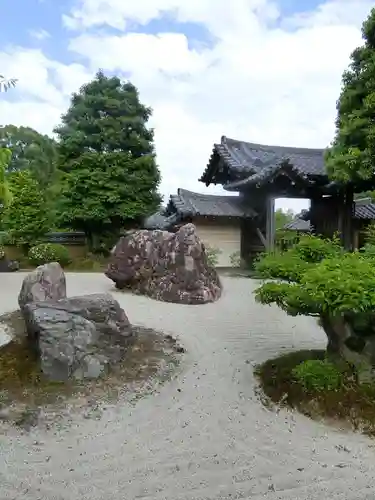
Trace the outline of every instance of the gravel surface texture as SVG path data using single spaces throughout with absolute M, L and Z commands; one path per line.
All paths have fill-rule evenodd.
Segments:
M 375 496 L 375 442 L 361 435 L 339 430 L 287 411 L 273 412 L 262 406 L 254 392 L 256 385 L 253 374 L 253 365 L 287 350 L 324 346 L 324 336 L 315 323 L 307 318 L 289 318 L 276 308 L 266 307 L 255 304 L 252 293 L 257 283 L 245 278 L 223 278 L 224 295 L 217 303 L 200 306 L 187 306 L 161 303 L 142 297 L 113 292 L 133 322 L 176 335 L 188 350 L 178 376 L 163 386 L 157 394 L 147 396 L 132 404 L 120 404 L 107 410 L 100 420 L 85 420 L 78 416 L 73 422 L 48 431 L 37 428 L 26 434 L 15 428 L 0 427 L 0 500 L 151 500 L 288 499 L 373 500 Z M 111 291 L 111 283 L 104 276 L 93 274 L 67 274 L 69 295 Z M 8 312 L 17 307 L 17 297 L 23 274 L 0 275 L 0 313 Z

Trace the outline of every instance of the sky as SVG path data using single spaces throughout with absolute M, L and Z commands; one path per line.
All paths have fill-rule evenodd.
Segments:
M 138 87 L 142 101 L 154 109 L 151 124 L 155 129 L 155 146 L 162 177 L 161 190 L 166 199 L 180 187 L 200 192 L 221 193 L 221 186 L 207 188 L 198 180 L 208 161 L 214 143 L 219 142 L 222 135 L 251 142 L 275 145 L 320 148 L 328 147 L 334 135 L 335 106 L 340 90 L 342 73 L 348 65 L 351 51 L 361 43 L 361 25 L 374 5 L 373 0 L 216 0 L 2 0 L 2 29 L 0 33 L 0 74 L 18 79 L 17 87 L 0 96 L 0 123 L 30 126 L 43 133 L 50 134 L 69 104 L 70 95 L 93 77 L 98 69 L 131 81 Z M 308 206 L 307 200 L 278 200 L 277 206 L 297 211 Z

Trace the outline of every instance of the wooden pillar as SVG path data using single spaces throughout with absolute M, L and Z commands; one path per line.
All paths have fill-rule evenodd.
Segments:
M 317 198 L 311 198 L 310 201 L 310 222 L 311 230 L 312 234 L 317 234 L 317 212 L 319 201 Z
M 267 200 L 266 215 L 266 251 L 270 251 L 274 250 L 275 242 L 275 201 L 274 197 L 269 196 Z
M 340 203 L 340 231 L 342 243 L 344 248 L 349 251 L 352 251 L 354 242 L 353 227 L 354 200 L 354 195 L 352 187 L 348 185 L 343 189 L 342 203 Z

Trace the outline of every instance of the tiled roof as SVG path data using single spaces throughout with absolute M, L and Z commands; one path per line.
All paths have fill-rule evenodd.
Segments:
M 179 188 L 177 195 L 171 195 L 168 205 L 164 212 L 158 212 L 152 215 L 145 220 L 143 226 L 146 229 L 154 229 L 167 230 L 171 228 L 188 217 L 202 216 L 244 218 L 251 218 L 257 215 L 253 208 L 246 204 L 240 196 L 213 195 L 198 193 Z
M 369 202 L 366 200 L 359 200 L 355 202 L 355 206 L 354 219 L 371 220 L 375 220 L 375 203 Z M 310 210 L 305 210 L 291 222 L 284 225 L 284 229 L 299 231 L 306 231 L 311 230 L 311 227 L 309 219 L 310 215 Z
M 297 218 L 292 221 L 284 225 L 283 229 L 302 232 L 310 232 L 311 230 L 311 226 L 309 221 L 306 221 L 302 219 Z
M 244 181 L 257 183 L 258 180 L 270 174 L 283 163 L 287 162 L 292 165 L 294 169 L 304 176 L 321 176 L 326 174 L 324 160 L 324 150 L 263 145 L 231 139 L 223 136 L 220 144 L 215 144 L 209 163 L 200 181 L 209 184 L 221 157 L 225 165 Z M 255 175 L 254 179 L 250 180 Z
M 375 205 L 374 203 L 370 203 L 365 205 L 356 204 L 355 209 L 355 218 L 358 219 L 372 220 L 375 219 Z
M 213 195 L 197 193 L 182 189 L 178 189 L 178 194 L 170 196 L 170 202 L 168 206 L 168 212 L 174 210 L 182 216 L 195 216 L 199 215 L 203 216 L 228 217 L 253 217 L 257 215 L 255 211 L 238 196 Z
M 144 229 L 154 230 L 155 229 L 163 230 L 167 230 L 171 228 L 175 224 L 178 222 L 179 218 L 178 214 L 173 214 L 169 216 L 164 215 L 159 212 L 152 215 L 145 219 L 143 226 Z

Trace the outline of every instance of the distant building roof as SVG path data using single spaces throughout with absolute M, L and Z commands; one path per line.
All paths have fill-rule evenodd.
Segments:
M 239 196 L 214 195 L 198 193 L 179 188 L 177 195 L 171 195 L 169 205 L 168 203 L 167 212 L 176 212 L 182 216 L 203 216 L 226 217 L 237 217 L 239 218 L 254 217 L 258 214 Z
M 375 220 L 375 203 L 372 203 L 370 197 L 365 199 L 355 201 L 354 219 L 371 220 Z M 284 225 L 284 229 L 295 230 L 293 231 L 307 232 L 312 230 L 311 225 L 309 220 L 310 216 L 310 210 L 304 210 L 292 221 Z
M 374 202 L 366 205 L 357 205 L 356 203 L 355 210 L 355 218 L 358 219 L 372 220 L 375 219 L 375 206 Z
M 368 198 L 364 198 L 355 200 L 355 218 L 360 219 L 370 220 L 375 219 L 375 205 L 370 197 L 366 197 Z
M 284 225 L 284 229 L 289 230 L 301 232 L 311 232 L 311 225 L 309 221 L 306 221 L 302 219 L 297 218 L 292 221 Z
M 161 212 L 160 211 L 152 215 L 145 220 L 143 226 L 146 229 L 156 229 L 167 230 L 189 217 L 203 216 L 204 217 L 221 217 L 244 218 L 250 218 L 254 217 L 258 214 L 239 196 L 214 195 L 198 193 L 179 188 L 176 195 L 171 195 L 169 202 L 165 210 Z
M 324 149 L 314 149 L 274 146 L 264 145 L 231 139 L 223 136 L 220 143 L 214 145 L 213 151 L 205 171 L 199 180 L 207 185 L 211 183 L 219 183 L 226 184 L 223 181 L 223 165 L 229 172 L 233 182 L 229 182 L 228 188 L 232 184 L 233 189 L 240 187 L 239 183 L 246 184 L 256 183 L 267 177 L 284 164 L 288 162 L 301 176 L 326 176 L 324 160 Z

